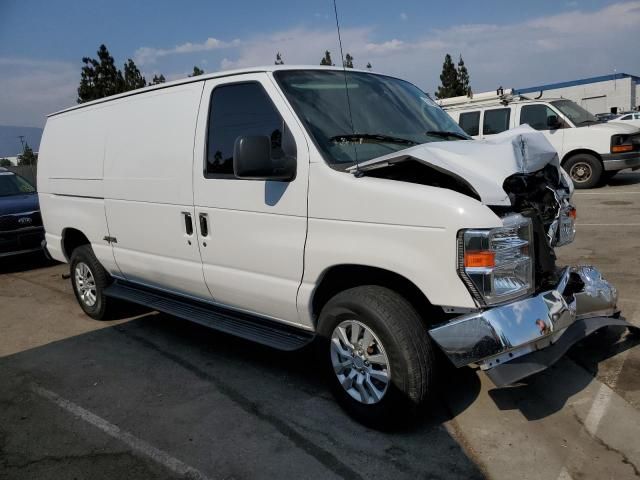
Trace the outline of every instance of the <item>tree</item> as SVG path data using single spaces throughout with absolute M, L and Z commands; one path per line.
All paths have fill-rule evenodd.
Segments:
M 320 62 L 320 65 L 327 66 L 332 66 L 334 65 L 332 61 L 330 52 L 327 50 L 324 55 Z
M 147 83 L 145 78 L 135 64 L 132 59 L 128 59 L 127 63 L 125 63 L 124 70 L 124 83 L 125 91 L 135 90 L 136 89 L 145 87 Z
M 121 71 L 116 68 L 114 59 L 110 54 L 106 46 L 102 44 L 97 51 L 98 59 L 87 57 L 81 58 L 84 65 L 82 68 L 80 84 L 77 90 L 78 94 L 77 102 L 82 103 L 123 92 L 125 87 L 125 82 Z
M 274 63 L 276 65 L 284 65 L 284 62 L 280 53 L 281 52 L 277 52 L 276 59 Z
M 435 94 L 438 99 L 454 97 L 459 95 L 460 87 L 458 76 L 458 73 L 450 55 L 447 53 L 444 60 L 442 72 L 440 75 L 441 84 Z
M 472 92 L 470 85 L 470 79 L 468 71 L 464 63 L 462 56 L 460 55 L 458 64 L 457 69 L 459 88 L 458 95 L 462 95 L 471 96 Z
M 351 53 L 347 53 L 345 57 L 345 61 L 343 63 L 344 67 L 347 68 L 354 68 L 354 64 L 353 63 L 354 57 L 349 54 Z
M 30 146 L 26 143 L 23 153 L 17 157 L 18 166 L 25 166 L 36 165 L 38 156 L 33 151 Z
M 366 66 L 367 69 L 370 70 L 372 69 L 372 65 L 369 61 Z
M 154 75 L 149 85 L 155 85 L 163 83 L 165 83 L 165 78 L 163 74 L 157 75 L 154 74 Z
M 7 158 L 1 158 L 0 161 L 0 167 L 9 167 L 13 165 L 11 161 Z
M 204 70 L 200 69 L 198 66 L 194 66 L 193 68 L 193 72 L 187 76 L 189 77 L 193 77 L 201 75 L 205 73 Z

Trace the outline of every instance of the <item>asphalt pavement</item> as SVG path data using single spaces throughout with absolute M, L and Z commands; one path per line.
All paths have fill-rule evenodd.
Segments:
M 382 433 L 365 428 L 347 417 L 328 393 L 309 350 L 284 354 L 159 313 L 137 309 L 121 320 L 97 322 L 84 315 L 74 299 L 69 282 L 61 277 L 69 268 L 34 256 L 0 263 L 0 479 L 200 478 L 205 479 L 315 478 L 382 479 L 420 478 L 619 479 L 640 477 L 640 339 L 619 328 L 610 328 L 576 345 L 558 364 L 516 387 L 496 389 L 483 374 L 468 368 L 447 368 L 432 402 L 424 407 L 422 417 L 402 432 Z M 621 173 L 605 187 L 575 193 L 578 212 L 577 240 L 558 251 L 561 263 L 595 263 L 618 288 L 623 315 L 640 326 L 640 254 L 640 173 Z

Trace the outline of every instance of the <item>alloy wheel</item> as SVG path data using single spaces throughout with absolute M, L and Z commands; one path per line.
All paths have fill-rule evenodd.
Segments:
M 75 268 L 75 276 L 74 274 L 76 288 L 81 301 L 88 307 L 92 307 L 96 304 L 97 298 L 97 290 L 93 273 L 87 264 L 83 262 L 79 262 Z
M 358 402 L 365 404 L 376 404 L 383 398 L 389 387 L 391 375 L 388 358 L 383 346 L 379 339 L 371 329 L 359 321 L 353 320 L 346 320 L 337 325 L 332 333 L 330 350 L 332 364 L 334 372 L 339 382 L 347 393 Z

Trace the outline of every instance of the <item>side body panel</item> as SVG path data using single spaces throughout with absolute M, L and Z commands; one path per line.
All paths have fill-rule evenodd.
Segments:
M 83 233 L 91 243 L 98 260 L 112 273 L 119 273 L 110 246 L 103 238 L 109 234 L 104 207 L 103 163 L 104 156 L 106 124 L 101 112 L 97 109 L 83 109 L 48 118 L 40 146 L 38 172 L 38 189 L 48 251 L 54 259 L 64 262 L 68 261 L 63 251 L 62 240 L 66 229 L 76 229 Z

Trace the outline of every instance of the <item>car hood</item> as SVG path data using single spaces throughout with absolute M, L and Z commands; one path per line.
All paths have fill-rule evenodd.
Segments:
M 639 129 L 637 126 L 624 124 L 623 122 L 618 122 L 613 121 L 609 122 L 601 123 L 585 126 L 579 128 L 588 128 L 591 130 L 595 130 L 605 132 L 611 134 L 629 134 L 638 133 Z
M 13 214 L 17 214 L 39 210 L 38 193 L 30 193 L 32 194 L 27 194 L 4 196 L 0 196 L 0 216 Z
M 514 174 L 535 172 L 550 164 L 561 170 L 557 153 L 543 134 L 525 125 L 494 136 L 487 140 L 468 140 L 435 142 L 423 144 L 405 149 L 361 163 L 348 169 L 353 172 L 359 170 L 363 172 L 411 159 L 424 163 L 438 170 L 463 180 L 475 190 L 483 203 L 489 205 L 510 205 L 509 197 L 503 188 L 504 179 Z

